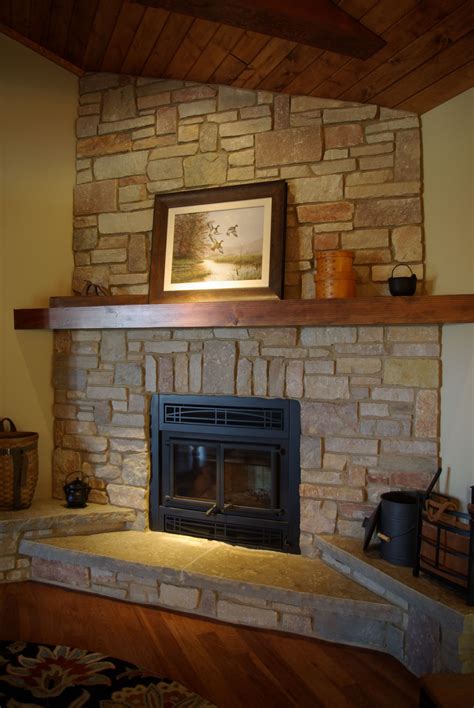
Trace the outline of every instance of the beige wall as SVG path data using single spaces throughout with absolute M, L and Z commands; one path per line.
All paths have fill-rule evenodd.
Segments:
M 474 150 L 474 88 L 425 114 L 422 119 L 422 131 L 424 162 L 424 193 L 427 276 L 429 289 L 432 294 L 474 292 L 474 184 L 473 180 Z M 469 499 L 469 486 L 474 483 L 474 325 L 452 325 L 443 327 L 443 382 L 441 394 L 441 454 L 444 473 L 441 488 L 460 499 L 464 505 Z M 446 474 L 447 467 L 451 468 L 450 475 Z
M 47 306 L 50 294 L 69 294 L 72 268 L 72 196 L 74 181 L 75 140 L 74 125 L 77 108 L 77 78 L 8 38 L 0 35 L 1 95 L 0 166 L 0 324 L 2 333 L 0 343 L 0 416 L 12 417 L 20 429 L 38 431 L 40 436 L 40 478 L 36 496 L 50 496 L 51 482 L 52 424 L 53 393 L 51 383 L 52 332 L 14 331 L 13 326 L 13 308 Z

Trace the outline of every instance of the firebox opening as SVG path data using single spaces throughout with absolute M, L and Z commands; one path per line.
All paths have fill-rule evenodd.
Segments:
M 151 402 L 151 438 L 152 472 L 150 488 L 150 529 L 225 541 L 238 545 L 299 553 L 299 489 L 300 475 L 299 452 L 300 430 L 300 407 L 299 402 L 279 399 L 153 394 Z

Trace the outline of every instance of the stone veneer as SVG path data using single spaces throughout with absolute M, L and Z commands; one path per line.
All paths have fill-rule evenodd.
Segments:
M 176 81 L 147 79 L 107 74 L 92 74 L 80 79 L 80 103 L 77 124 L 77 185 L 75 193 L 74 288 L 80 290 L 85 279 L 111 287 L 112 293 L 147 293 L 154 198 L 156 194 L 198 188 L 276 179 L 287 180 L 288 194 L 285 271 L 285 297 L 314 297 L 314 250 L 354 248 L 359 295 L 388 294 L 386 281 L 395 263 L 407 261 L 421 281 L 424 276 L 423 263 L 419 118 L 415 114 L 367 105 L 308 97 L 293 97 L 262 91 L 253 91 Z
M 145 294 L 148 289 L 150 247 L 154 196 L 164 192 L 282 178 L 288 185 L 285 273 L 285 297 L 314 297 L 314 250 L 344 247 L 355 250 L 359 294 L 387 294 L 387 278 L 396 262 L 408 261 L 421 280 L 423 272 L 419 118 L 413 114 L 367 105 L 167 80 L 142 79 L 106 74 L 92 74 L 80 79 L 74 233 L 74 288 L 80 291 L 85 278 L 110 287 L 113 293 Z M 385 490 L 402 487 L 425 487 L 437 465 L 440 336 L 438 327 L 287 327 L 57 332 L 54 370 L 56 431 L 53 480 L 55 496 L 61 497 L 65 475 L 80 469 L 91 478 L 93 501 L 133 507 L 139 512 L 137 525 L 146 526 L 149 467 L 148 418 L 149 395 L 154 392 L 251 395 L 295 398 L 302 402 L 302 431 L 301 540 L 305 552 L 312 553 L 314 535 L 321 532 L 359 535 L 362 517 L 371 510 Z
M 56 444 L 54 455 L 54 495 L 61 499 L 65 476 L 80 469 L 91 478 L 91 501 L 135 508 L 139 513 L 138 527 L 146 526 L 149 467 L 149 395 L 156 391 L 164 393 L 227 394 L 295 398 L 301 402 L 301 532 L 302 552 L 311 553 L 315 534 L 336 532 L 346 535 L 360 535 L 362 517 L 373 509 L 381 493 L 394 488 L 425 488 L 438 464 L 438 405 L 440 378 L 440 332 L 437 326 L 394 326 L 390 327 L 365 327 L 239 328 L 64 331 L 55 334 Z

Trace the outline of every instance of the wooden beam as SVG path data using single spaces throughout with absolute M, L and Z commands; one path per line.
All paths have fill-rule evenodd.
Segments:
M 74 64 L 52 52 L 39 44 L 33 41 L 4 24 L 0 23 L 0 32 L 15 40 L 66 70 L 82 78 L 85 72 L 80 68 Z
M 328 50 L 333 52 L 364 59 L 371 56 L 385 45 L 383 40 L 329 0 L 266 0 L 209 0 L 134 0 L 134 2 L 152 7 L 159 7 L 173 12 L 213 21 L 272 36 Z
M 227 302 L 163 303 L 154 304 L 105 305 L 14 310 L 15 329 L 102 329 L 165 328 L 289 326 L 322 326 L 465 323 L 474 322 L 474 295 L 463 295 L 417 296 L 411 297 L 367 297 L 333 300 L 270 300 Z

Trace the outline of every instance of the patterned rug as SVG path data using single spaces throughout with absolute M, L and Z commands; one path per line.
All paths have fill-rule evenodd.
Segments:
M 214 708 L 211 703 L 174 681 L 156 676 L 129 663 L 98 653 L 64 646 L 44 645 L 23 642 L 0 641 L 0 708 L 35 708 L 40 705 L 54 708 L 80 708 L 84 707 L 111 708 L 135 708 L 143 706 L 147 708 Z

